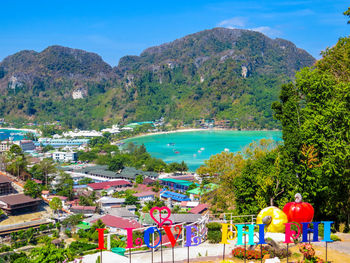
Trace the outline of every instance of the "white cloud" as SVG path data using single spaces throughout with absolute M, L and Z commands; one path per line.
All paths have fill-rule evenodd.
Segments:
M 260 32 L 270 37 L 276 37 L 281 35 L 281 33 L 279 30 L 272 28 L 268 26 L 263 26 L 253 27 L 253 28 L 249 26 L 248 19 L 243 17 L 234 17 L 229 19 L 221 21 L 221 22 L 217 24 L 219 26 L 231 29 L 245 29 Z
M 230 28 L 244 27 L 246 24 L 246 18 L 240 17 L 234 17 L 229 19 L 221 21 L 218 25 L 223 27 Z
M 257 27 L 249 29 L 250 30 L 256 31 L 264 34 L 270 37 L 275 37 L 280 35 L 281 33 L 281 32 L 277 30 L 267 26 L 259 26 L 261 27 Z

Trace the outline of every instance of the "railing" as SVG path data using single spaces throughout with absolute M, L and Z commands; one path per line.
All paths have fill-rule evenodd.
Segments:
M 256 222 L 256 215 L 235 215 L 232 213 L 222 213 L 220 214 L 210 214 L 209 217 L 209 222 L 229 223 L 234 224 L 232 223 L 245 224 L 252 224 Z

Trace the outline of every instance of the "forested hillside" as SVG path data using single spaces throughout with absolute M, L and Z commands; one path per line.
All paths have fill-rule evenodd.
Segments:
M 282 39 L 271 39 L 260 33 L 247 30 L 216 28 L 196 33 L 159 46 L 148 48 L 138 56 L 128 56 L 121 58 L 117 67 L 112 68 L 97 55 L 89 52 L 57 46 L 50 47 L 41 52 L 22 51 L 6 58 L 0 64 L 0 115 L 10 120 L 29 118 L 38 121 L 49 121 L 60 120 L 70 127 L 89 128 L 99 128 L 115 122 L 123 122 L 153 120 L 164 116 L 168 122 L 173 119 L 190 125 L 196 119 L 204 118 L 227 119 L 231 120 L 232 126 L 238 128 L 269 128 L 278 127 L 278 123 L 272 119 L 271 103 L 277 99 L 281 84 L 291 81 L 296 71 L 315 62 L 314 58 L 305 51 L 297 48 L 293 43 Z
M 235 214 L 255 214 L 265 207 L 274 205 L 282 208 L 288 202 L 293 201 L 295 193 L 300 193 L 305 201 L 314 205 L 315 213 L 314 221 L 325 220 L 335 221 L 335 228 L 339 229 L 341 223 L 346 226 L 345 231 L 349 231 L 350 213 L 350 76 L 350 37 L 345 37 L 340 39 L 336 45 L 323 52 L 323 58 L 318 61 L 315 66 L 302 69 L 296 75 L 296 81 L 282 86 L 278 101 L 274 102 L 272 106 L 276 117 L 282 124 L 283 145 L 277 145 L 265 140 L 252 144 L 241 152 L 235 153 L 223 153 L 214 155 L 201 167 L 197 171 L 204 179 L 220 184 L 220 188 L 206 197 L 211 200 L 213 205 L 212 209 L 220 211 L 235 208 Z

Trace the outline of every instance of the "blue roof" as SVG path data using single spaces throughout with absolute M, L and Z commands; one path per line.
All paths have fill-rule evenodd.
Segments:
M 173 192 L 169 191 L 162 191 L 161 193 L 161 197 L 166 198 L 171 198 L 173 200 L 181 202 L 182 201 L 191 201 L 191 199 L 187 196 L 186 195 Z

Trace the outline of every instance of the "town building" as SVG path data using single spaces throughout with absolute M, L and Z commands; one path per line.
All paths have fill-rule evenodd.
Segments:
M 65 152 L 57 151 L 52 153 L 52 158 L 54 161 L 61 162 L 73 162 L 77 160 L 77 153 L 75 152 Z
M 88 184 L 88 189 L 92 191 L 106 190 L 110 188 L 110 187 L 119 188 L 123 188 L 132 187 L 132 183 L 128 182 L 130 181 L 122 180 L 116 180 L 114 181 L 109 181 L 96 183 L 92 183 Z
M 94 214 L 96 210 L 96 206 L 86 206 L 74 205 L 76 206 L 71 206 L 69 210 L 70 210 L 70 212 L 78 214 L 82 214 L 86 216 L 90 216 Z
M 6 195 L 10 194 L 14 192 L 14 189 L 13 189 L 11 180 L 6 177 L 2 175 L 0 175 L 0 195 Z
M 11 141 L 7 140 L 4 140 L 0 142 L 0 152 L 5 152 L 9 150 L 12 144 Z
M 125 202 L 125 198 L 116 198 L 104 196 L 98 200 L 97 201 L 98 204 L 100 204 L 100 207 L 103 209 L 108 209 L 108 208 L 121 206 Z
M 218 188 L 219 187 L 218 185 L 213 183 L 209 183 L 209 184 L 204 185 L 204 187 L 198 187 L 187 191 L 188 194 L 190 194 L 190 199 L 193 201 L 199 201 L 202 195 L 206 194 Z
M 195 207 L 190 210 L 190 213 L 195 214 L 202 214 L 206 212 L 208 210 L 209 206 L 208 204 L 199 204 L 199 205 Z
M 161 190 L 160 196 L 163 200 L 164 199 L 171 201 L 174 201 L 180 203 L 183 201 L 191 201 L 191 199 L 187 196 L 183 194 L 180 194 L 178 193 L 165 190 L 163 190 L 162 192 Z
M 190 188 L 188 187 L 194 183 L 189 181 L 183 180 L 174 179 L 168 178 L 162 178 L 164 179 L 160 179 L 160 184 L 169 188 L 169 190 L 179 191 L 181 192 L 185 192 Z
M 156 193 L 155 193 L 152 191 L 145 191 L 147 192 L 142 192 L 133 194 L 133 196 L 137 197 L 139 201 L 144 202 L 149 201 L 153 201 L 155 198 Z
M 31 140 L 18 140 L 20 141 L 15 141 L 12 143 L 16 144 L 21 147 L 21 148 L 24 152 L 28 151 L 32 151 L 35 150 L 36 147 L 33 141 Z
M 140 228 L 143 226 L 135 220 L 131 220 L 120 217 L 110 215 L 106 215 L 92 221 L 90 223 L 94 223 L 100 220 L 108 227 L 111 233 L 116 233 L 122 235 L 126 235 L 127 233 L 126 227 L 127 228 Z
M 13 194 L 11 195 L 1 196 L 0 199 L 0 209 L 2 209 L 6 214 L 11 215 L 21 212 L 28 211 L 32 211 L 36 210 L 42 200 L 39 198 L 34 199 L 29 196 L 22 194 Z

